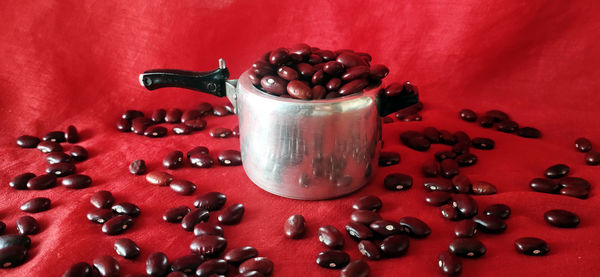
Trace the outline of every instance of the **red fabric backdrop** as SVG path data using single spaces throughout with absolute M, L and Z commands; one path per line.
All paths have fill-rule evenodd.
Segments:
M 599 96 L 600 80 L 600 22 L 598 1 L 293 1 L 289 0 L 245 1 L 1 1 L 0 16 L 3 20 L 0 71 L 0 184 L 0 219 L 7 224 L 7 233 L 15 233 L 15 220 L 23 214 L 18 206 L 32 197 L 43 196 L 53 199 L 53 209 L 33 216 L 42 223 L 42 233 L 32 236 L 33 246 L 27 263 L 17 268 L 0 270 L 2 276 L 60 276 L 71 264 L 107 254 L 117 257 L 111 245 L 117 237 L 129 237 L 138 243 L 143 254 L 132 262 L 118 257 L 123 273 L 144 273 L 146 256 L 153 251 L 163 251 L 172 259 L 188 253 L 192 236 L 178 225 L 162 222 L 162 212 L 175 205 L 191 205 L 195 196 L 179 196 L 168 188 L 150 186 L 140 177 L 129 174 L 126 166 L 135 159 L 146 159 L 150 169 L 159 169 L 164 154 L 175 149 L 186 151 L 197 145 L 206 145 L 214 152 L 239 147 L 238 138 L 212 139 L 205 130 L 191 135 L 152 139 L 115 131 L 114 122 L 125 109 L 136 108 L 148 113 L 157 108 L 191 108 L 200 102 L 225 103 L 223 99 L 179 89 L 166 89 L 150 93 L 138 85 L 137 74 L 149 68 L 214 69 L 218 58 L 225 58 L 233 77 L 239 76 L 264 51 L 301 42 L 328 49 L 349 48 L 372 53 L 374 63 L 386 63 L 391 70 L 386 82 L 410 80 L 419 86 L 424 107 L 422 122 L 384 124 L 385 150 L 401 152 L 402 163 L 379 170 L 371 185 L 342 199 L 314 202 L 289 200 L 266 193 L 252 184 L 241 167 L 229 168 L 218 166 L 208 170 L 186 167 L 172 172 L 176 177 L 188 179 L 198 184 L 197 195 L 214 189 L 228 194 L 228 203 L 244 202 L 247 211 L 240 225 L 224 227 L 229 248 L 250 245 L 275 262 L 274 276 L 336 276 L 338 271 L 319 268 L 314 261 L 317 253 L 324 249 L 315 236 L 320 225 L 331 224 L 341 229 L 349 219 L 352 200 L 371 193 L 383 199 L 382 217 L 393 219 L 411 215 L 425 220 L 434 230 L 429 238 L 412 241 L 406 257 L 370 262 L 373 276 L 428 276 L 437 274 L 437 255 L 451 242 L 453 225 L 441 217 L 437 208 L 425 206 L 420 164 L 443 146 L 436 145 L 427 153 L 412 151 L 399 143 L 399 132 L 431 126 L 496 139 L 497 148 L 492 151 L 474 151 L 480 158 L 478 165 L 462 170 L 473 179 L 486 180 L 498 186 L 499 194 L 476 197 L 481 208 L 493 203 L 506 203 L 514 209 L 505 234 L 479 236 L 489 250 L 483 258 L 463 261 L 463 276 L 596 276 L 600 274 L 598 206 L 599 167 L 585 166 L 582 154 L 574 151 L 573 139 L 584 135 L 600 148 Z M 13 176 L 28 171 L 40 174 L 47 166 L 40 151 L 16 147 L 15 138 L 23 134 L 42 135 L 51 130 L 63 130 L 73 123 L 83 134 L 81 145 L 90 150 L 90 160 L 78 165 L 78 171 L 94 178 L 92 188 L 74 191 L 58 187 L 44 191 L 15 191 L 7 186 Z M 112 191 L 118 201 L 132 201 L 143 210 L 132 229 L 116 237 L 107 236 L 85 218 L 91 193 L 103 189 Z M 531 192 L 528 188 L 529 179 L 540 176 L 547 166 L 561 162 L 572 166 L 572 175 L 589 179 L 593 187 L 588 200 Z M 491 109 L 503 109 L 521 124 L 535 126 L 543 132 L 543 139 L 533 140 L 478 127 L 458 119 L 457 110 L 467 107 L 481 113 Z M 526 257 L 513 251 L 513 241 L 520 236 L 538 236 L 548 241 L 552 251 L 545 257 Z M 582 222 L 577 229 L 556 229 L 543 222 L 543 212 L 552 208 L 565 208 L 580 215 Z M 308 236 L 299 242 L 283 238 L 282 222 L 294 212 L 307 218 Z M 414 188 L 401 192 L 385 192 L 382 181 L 386 174 L 394 172 L 408 173 L 416 179 Z M 235 127 L 237 117 L 208 118 L 209 127 Z M 346 250 L 354 260 L 360 257 L 355 243 L 347 239 Z

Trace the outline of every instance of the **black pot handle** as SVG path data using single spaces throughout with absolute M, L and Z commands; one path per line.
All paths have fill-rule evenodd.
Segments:
M 384 90 L 385 89 L 381 89 L 378 94 L 378 98 L 377 105 L 379 115 L 383 117 L 415 104 L 419 102 L 418 91 L 416 87 L 408 82 L 405 82 L 402 92 L 396 95 L 392 96 L 385 95 Z
M 229 77 L 229 72 L 223 59 L 219 59 L 219 68 L 209 72 L 199 72 L 170 69 L 155 69 L 146 71 L 139 75 L 140 84 L 150 90 L 167 87 L 177 87 L 189 89 L 212 94 L 221 97 L 226 96 L 225 82 Z

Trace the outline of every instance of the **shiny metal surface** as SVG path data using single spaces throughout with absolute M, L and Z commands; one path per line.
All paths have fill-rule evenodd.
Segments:
M 306 101 L 277 97 L 261 92 L 252 85 L 245 71 L 237 82 L 237 91 L 227 89 L 227 95 L 237 110 L 239 121 L 241 150 L 244 170 L 250 179 L 261 188 L 274 194 L 294 199 L 315 200 L 339 197 L 357 190 L 367 184 L 372 179 L 378 166 L 378 158 L 381 145 L 381 121 L 376 108 L 376 90 L 365 92 L 361 94 L 329 100 Z

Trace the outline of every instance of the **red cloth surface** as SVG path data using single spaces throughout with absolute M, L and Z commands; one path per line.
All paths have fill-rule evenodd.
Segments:
M 420 164 L 448 146 L 435 145 L 427 153 L 412 151 L 399 142 L 399 133 L 431 126 L 495 139 L 497 148 L 491 151 L 472 150 L 480 157 L 477 165 L 461 170 L 472 179 L 489 181 L 498 187 L 498 195 L 476 196 L 480 209 L 494 203 L 505 203 L 513 209 L 506 232 L 498 235 L 479 234 L 488 251 L 481 259 L 463 261 L 463 276 L 600 276 L 599 203 L 600 167 L 585 166 L 582 154 L 574 150 L 573 141 L 580 136 L 588 137 L 600 151 L 599 89 L 600 85 L 600 22 L 598 1 L 316 1 L 2 1 L 0 13 L 4 23 L 0 48 L 0 122 L 3 131 L 0 137 L 0 220 L 7 224 L 7 233 L 16 233 L 15 220 L 24 214 L 18 207 L 29 198 L 42 196 L 52 198 L 52 210 L 33 215 L 42 225 L 41 233 L 31 236 L 33 242 L 28 261 L 17 269 L 0 269 L 1 276 L 60 276 L 71 264 L 81 261 L 91 263 L 94 258 L 106 254 L 117 257 L 123 273 L 144 273 L 146 256 L 160 250 L 172 260 L 188 253 L 193 236 L 176 224 L 167 224 L 160 218 L 166 209 L 178 205 L 192 206 L 195 196 L 179 196 L 167 187 L 155 187 L 128 172 L 128 164 L 135 159 L 146 159 L 150 170 L 162 169 L 161 161 L 166 152 L 206 145 L 214 153 L 226 149 L 239 149 L 238 138 L 214 139 L 207 134 L 211 127 L 235 127 L 237 117 L 207 117 L 208 129 L 188 136 L 170 135 L 159 140 L 115 131 L 115 121 L 125 109 L 138 109 L 150 114 L 156 108 L 192 108 L 201 101 L 223 104 L 227 100 L 180 89 L 164 89 L 150 93 L 138 85 L 138 74 L 150 68 L 216 69 L 218 57 L 226 59 L 233 79 L 241 74 L 258 56 L 271 49 L 300 42 L 327 49 L 348 48 L 372 53 L 374 63 L 386 63 L 391 71 L 385 82 L 410 80 L 420 87 L 423 122 L 398 122 L 383 125 L 384 151 L 396 151 L 402 154 L 401 164 L 379 169 L 372 184 L 349 196 L 329 201 L 296 201 L 272 195 L 258 188 L 245 175 L 242 167 L 202 169 L 187 167 L 171 171 L 176 177 L 190 180 L 199 185 L 195 195 L 216 190 L 228 194 L 228 204 L 243 203 L 247 209 L 241 224 L 224 227 L 229 248 L 250 245 L 275 262 L 274 276 L 337 276 L 339 271 L 321 268 L 315 264 L 316 254 L 325 249 L 315 236 L 318 227 L 329 223 L 342 231 L 352 210 L 351 203 L 362 195 L 377 195 L 383 200 L 382 217 L 395 220 L 403 216 L 415 216 L 427 222 L 433 231 L 426 239 L 412 239 L 405 257 L 369 262 L 372 276 L 430 276 L 438 274 L 437 256 L 451 242 L 454 223 L 441 218 L 438 208 L 425 205 Z M 79 129 L 91 159 L 76 166 L 79 172 L 93 177 L 91 188 L 71 191 L 59 186 L 45 191 L 16 191 L 7 186 L 13 176 L 28 171 L 41 174 L 46 166 L 44 155 L 34 149 L 20 149 L 14 140 L 25 133 L 42 137 L 46 132 L 65 129 L 72 124 Z M 131 229 L 118 236 L 103 235 L 100 225 L 90 223 L 84 215 L 92 207 L 88 198 L 97 190 L 111 190 L 118 201 L 135 202 L 142 211 Z M 572 165 L 572 176 L 585 177 L 593 184 L 589 200 L 529 191 L 528 182 L 556 162 Z M 540 139 L 525 139 L 462 121 L 456 115 L 461 108 L 471 108 L 480 114 L 490 109 L 503 109 L 518 123 L 539 128 L 544 136 Z M 515 253 L 513 241 L 520 236 L 535 236 L 547 240 L 552 251 L 545 257 L 530 257 Z M 557 207 L 578 213 L 582 223 L 575 229 L 557 229 L 544 222 L 543 213 Z M 290 240 L 283 237 L 282 224 L 289 215 L 298 213 L 306 216 L 308 232 L 303 240 Z M 382 179 L 393 171 L 412 175 L 416 184 L 409 191 L 385 192 Z M 133 262 L 117 256 L 112 243 L 121 237 L 132 238 L 143 251 Z M 361 258 L 355 243 L 347 237 L 345 249 L 353 259 Z

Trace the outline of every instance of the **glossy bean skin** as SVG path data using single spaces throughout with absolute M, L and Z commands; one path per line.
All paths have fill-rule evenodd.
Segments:
M 227 247 L 227 242 L 225 238 L 218 236 L 209 235 L 200 236 L 195 238 L 190 245 L 190 249 L 194 254 L 199 255 L 206 257 L 216 257 Z
M 112 257 L 108 255 L 104 255 L 93 260 L 93 264 L 96 269 L 98 269 L 100 276 L 107 277 L 118 277 L 120 274 L 120 268 L 118 262 Z
M 366 88 L 369 84 L 368 80 L 364 78 L 359 78 L 361 79 L 356 79 L 349 82 L 341 86 L 338 92 L 339 94 L 344 96 L 349 95 L 360 92 L 361 91 Z
M 462 270 L 462 264 L 459 258 L 455 256 L 450 252 L 449 251 L 445 251 L 441 253 L 440 253 L 438 257 L 438 265 L 441 272 L 445 275 L 455 275 L 459 274 Z
M 445 159 L 447 160 L 443 160 L 440 164 L 440 168 L 441 176 L 445 178 L 450 179 L 459 174 L 459 169 L 458 164 L 455 160 L 449 159 Z
M 136 110 L 127 110 L 122 114 L 121 118 L 123 119 L 130 120 L 130 121 L 136 118 L 145 116 L 144 115 L 144 113 L 140 111 Z
M 118 119 L 115 124 L 118 131 L 121 132 L 131 132 L 132 125 L 131 121 L 124 119 Z
M 369 195 L 358 198 L 353 204 L 352 207 L 355 210 L 365 210 L 378 211 L 382 206 L 382 200 L 377 197 L 372 195 Z
M 212 223 L 206 222 L 201 222 L 195 225 L 193 232 L 195 237 L 206 235 L 208 235 L 223 236 L 224 232 L 223 228 L 220 226 Z
M 63 273 L 62 277 L 81 277 L 92 276 L 93 272 L 92 266 L 89 264 L 85 262 L 80 262 L 73 264 L 68 270 Z
M 351 217 L 351 221 L 363 224 L 368 225 L 377 220 L 381 220 L 382 219 L 380 215 L 376 212 L 368 210 L 356 210 L 352 212 Z
M 539 256 L 546 255 L 550 250 L 548 244 L 543 240 L 538 238 L 532 237 L 522 237 L 515 240 L 514 245 L 517 252 L 526 255 L 535 256 Z
M 221 166 L 237 166 L 242 164 L 242 161 L 240 152 L 236 150 L 225 150 L 221 152 L 220 152 L 218 156 L 218 160 Z
M 230 113 L 226 107 L 224 106 L 218 105 L 220 106 L 213 106 L 213 115 L 216 116 L 221 117 L 229 115 Z
M 389 166 L 394 165 L 399 163 L 401 159 L 400 154 L 396 152 L 381 152 L 380 155 L 378 164 L 383 167 L 385 166 Z
M 459 117 L 463 120 L 469 122 L 473 122 L 477 120 L 477 114 L 473 111 L 469 109 L 463 109 L 459 111 Z
M 576 150 L 583 153 L 590 151 L 592 148 L 592 144 L 589 139 L 582 137 L 575 139 L 574 145 Z
M 218 127 L 220 128 L 214 128 L 210 130 L 209 134 L 211 137 L 218 138 L 227 138 L 233 135 L 233 131 L 227 128 L 222 128 Z
M 102 232 L 108 235 L 117 235 L 122 233 L 132 225 L 133 221 L 131 217 L 127 215 L 121 215 L 114 217 L 105 222 L 102 227 Z
M 285 236 L 291 239 L 298 239 L 303 237 L 304 236 L 305 228 L 305 220 L 303 216 L 298 214 L 289 217 L 284 224 L 284 232 Z
M 184 216 L 181 222 L 181 225 L 184 230 L 189 231 L 193 231 L 195 225 L 201 222 L 205 222 L 208 220 L 209 216 L 209 212 L 206 210 L 200 208 L 191 211 Z
M 445 218 L 454 221 L 462 219 L 462 216 L 456 208 L 451 204 L 445 204 L 440 207 L 441 215 Z
M 517 130 L 519 126 L 517 122 L 510 120 L 500 121 L 496 126 L 496 129 L 499 131 L 507 133 L 513 133 Z
M 87 216 L 86 214 L 88 220 L 94 223 L 103 224 L 113 217 L 114 217 L 114 215 L 111 210 L 107 209 L 104 209 L 96 208 L 89 211 L 88 210 Z
M 194 275 L 199 277 L 218 276 L 224 276 L 222 275 L 217 275 L 220 274 L 225 274 L 227 273 L 229 269 L 227 261 L 226 261 L 222 259 L 209 259 L 201 264 L 196 270 L 196 275 Z
M 337 269 L 345 267 L 349 263 L 350 257 L 348 254 L 343 251 L 339 250 L 326 250 L 321 252 L 317 255 L 316 262 L 319 266 L 326 268 L 330 268 Z
M 397 257 L 403 256 L 406 252 L 409 246 L 409 240 L 407 235 L 401 234 L 393 235 L 387 237 L 382 241 L 380 245 L 380 249 L 384 256 L 392 258 Z
M 343 268 L 340 274 L 341 277 L 367 277 L 369 274 L 370 270 L 369 265 L 365 262 L 361 260 L 355 260 L 351 262 L 347 265 L 347 266 Z
M 477 215 L 473 217 L 473 221 L 477 224 L 477 228 L 483 232 L 488 233 L 501 233 L 505 231 L 507 227 L 506 223 L 500 218 L 493 215 L 489 215 L 483 214 L 481 215 Z
M 468 166 L 474 165 L 477 161 L 478 160 L 477 156 L 471 153 L 464 153 L 459 155 L 458 155 L 455 160 L 459 166 L 463 167 Z
M 299 73 L 295 70 L 294 69 L 287 66 L 282 66 L 277 69 L 277 74 L 282 78 L 289 81 L 295 80 L 299 78 Z
M 165 116 L 165 122 L 170 123 L 177 123 L 181 122 L 181 118 L 183 114 L 183 111 L 177 108 L 173 108 L 168 110 Z
M 66 134 L 62 131 L 52 131 L 43 136 L 42 140 L 45 141 L 57 142 L 59 143 L 66 142 L 65 135 Z
M 190 181 L 178 179 L 174 179 L 169 185 L 172 190 L 177 193 L 181 195 L 189 195 L 193 194 L 196 190 L 196 185 Z
M 263 89 L 267 92 L 274 95 L 280 96 L 286 92 L 286 88 L 288 84 L 288 81 L 276 76 L 269 75 L 262 78 L 260 83 Z
M 440 173 L 439 163 L 435 160 L 434 159 L 430 159 L 430 160 L 425 161 L 422 166 L 421 173 L 426 177 L 437 177 Z
M 582 199 L 584 199 L 588 198 L 589 194 L 589 190 L 585 189 L 570 187 L 568 188 L 561 188 L 559 192 L 559 194 L 567 196 L 574 197 Z
M 204 258 L 199 255 L 193 254 L 191 255 L 186 255 L 178 258 L 172 261 L 171 266 L 171 270 L 174 272 L 182 272 L 186 274 L 190 274 L 194 272 L 201 263 L 204 262 Z
M 121 202 L 112 206 L 111 208 L 114 213 L 118 215 L 127 215 L 133 218 L 138 216 L 140 214 L 140 210 L 139 207 L 134 204 L 127 202 Z
M 541 132 L 537 129 L 533 127 L 522 127 L 516 130 L 517 134 L 518 135 L 525 138 L 540 138 L 541 136 Z
M 564 177 L 570 172 L 570 167 L 564 164 L 557 164 L 547 168 L 544 173 L 546 177 L 552 179 L 556 179 Z
M 37 146 L 41 141 L 38 137 L 28 135 L 24 135 L 17 138 L 16 143 L 19 147 L 24 148 L 36 148 Z
M 400 225 L 404 228 L 404 231 L 412 237 L 419 238 L 423 238 L 429 236 L 431 232 L 430 227 L 426 223 L 419 219 L 414 217 L 402 217 L 399 221 Z
M 134 175 L 142 175 L 146 173 L 147 169 L 145 161 L 141 159 L 137 159 L 139 160 L 134 160 L 129 166 L 129 172 Z
M 121 239 L 117 239 L 114 243 L 114 248 L 117 254 L 127 259 L 133 259 L 140 255 L 140 250 L 136 243 L 130 239 L 126 238 L 119 238 Z
M 170 268 L 168 258 L 164 253 L 160 252 L 153 252 L 147 257 L 146 264 L 146 274 L 152 276 L 164 276 L 168 273 Z
M 373 238 L 373 232 L 366 225 L 354 222 L 349 222 L 345 227 L 345 229 L 347 233 L 350 237 L 356 241 L 367 240 L 369 240 Z
M 37 220 L 34 218 L 30 216 L 21 216 L 16 220 L 16 224 L 17 230 L 20 235 L 32 235 L 36 234 L 40 232 L 41 227 Z
M 600 165 L 600 152 L 592 151 L 590 151 L 585 154 L 585 158 L 584 159 L 586 164 L 592 166 Z
M 226 195 L 222 193 L 218 192 L 208 192 L 196 198 L 194 205 L 197 208 L 203 209 L 209 211 L 213 211 L 218 210 L 222 208 L 226 202 Z
M 81 189 L 86 188 L 90 186 L 92 182 L 92 180 L 89 176 L 81 174 L 73 174 L 62 179 L 61 184 L 65 187 L 69 189 Z
M 192 131 L 199 131 L 205 129 L 205 128 L 207 124 L 205 120 L 200 118 L 196 118 L 198 119 L 188 120 L 183 124 L 185 125 L 190 128 L 191 128 Z M 165 135 L 166 133 L 166 128 L 165 130 Z
M 73 162 L 73 160 L 71 156 L 63 152 L 50 152 L 46 157 L 46 161 L 48 164 L 63 163 L 68 163 Z
M 89 154 L 87 150 L 85 148 L 78 145 L 73 145 L 69 151 L 69 153 L 73 160 L 74 160 L 77 162 L 79 162 L 87 160 L 89 156 Z
M 174 177 L 170 174 L 162 171 L 152 171 L 145 175 L 147 183 L 159 186 L 165 186 L 169 185 L 172 181 Z
M 169 152 L 164 158 L 163 161 L 163 166 L 168 169 L 175 169 L 179 168 L 183 166 L 183 152 L 177 150 Z
M 17 190 L 24 190 L 28 189 L 27 185 L 29 181 L 30 180 L 37 176 L 33 173 L 27 172 L 28 173 L 23 173 L 16 176 L 9 182 L 9 186 L 14 189 Z
M 167 113 L 165 109 L 160 108 L 155 110 L 154 110 L 151 116 L 151 119 L 153 123 L 157 124 L 164 123 L 165 118 L 166 114 Z
M 167 128 L 166 128 L 162 126 L 150 126 L 150 127 L 146 129 L 143 133 L 143 135 L 152 138 L 158 138 L 166 136 L 168 132 Z
M 535 178 L 531 180 L 529 185 L 532 190 L 545 193 L 556 193 L 560 190 L 560 186 L 558 182 L 554 180 L 543 178 Z
M 491 128 L 495 122 L 494 118 L 490 116 L 486 115 L 479 117 L 478 122 L 481 127 L 486 128 Z
M 286 89 L 289 95 L 297 99 L 308 100 L 312 99 L 312 89 L 308 85 L 301 81 L 297 80 L 292 80 L 287 84 L 287 88 Z
M 181 222 L 185 215 L 187 215 L 191 210 L 189 207 L 185 206 L 177 206 L 172 208 L 171 208 L 164 212 L 162 217 L 164 221 L 172 223 L 176 223 Z
M 406 131 L 402 133 L 401 132 L 400 138 L 404 145 L 414 150 L 423 152 L 428 150 L 430 148 L 431 142 L 422 134 L 418 132 L 414 131 Z
M 384 237 L 387 237 L 393 235 L 400 234 L 404 232 L 404 228 L 398 223 L 393 221 L 387 220 L 376 220 L 369 225 L 369 228 L 375 232 L 376 233 Z
M 27 187 L 28 189 L 37 190 L 43 190 L 51 188 L 55 186 L 56 186 L 56 176 L 49 174 L 45 174 L 37 176 L 31 179 L 27 182 Z
M 457 209 L 460 213 L 462 217 L 467 218 L 471 218 L 477 214 L 478 209 L 476 201 L 471 197 L 467 195 L 462 194 L 458 194 L 454 196 L 453 197 L 451 202 L 453 207 Z
M 566 210 L 554 209 L 555 210 L 550 210 L 544 213 L 544 217 L 547 223 L 556 227 L 565 228 L 574 228 L 578 226 L 580 222 L 579 217 L 575 214 Z
M 18 266 L 22 264 L 25 260 L 27 256 L 27 252 L 28 252 L 27 248 L 20 246 L 10 246 L 0 249 L 0 268 L 4 269 L 5 268 L 10 268 Z
M 432 191 L 427 193 L 426 192 L 425 201 L 427 204 L 434 206 L 441 206 L 447 203 L 451 200 L 451 194 L 447 192 L 441 191 Z
M 58 152 L 62 152 L 63 150 L 62 146 L 59 143 L 50 141 L 43 141 L 38 144 L 37 144 L 36 148 L 43 153 Z
M 473 138 L 471 142 L 473 147 L 477 149 L 485 150 L 489 150 L 494 148 L 495 146 L 495 142 L 489 138 L 477 137 L 478 138 Z
M 140 117 L 133 119 L 131 122 L 131 131 L 136 134 L 139 135 L 144 135 L 148 127 L 152 125 L 152 123 L 151 119 L 144 117 Z
M 488 195 L 494 194 L 498 193 L 496 187 L 492 184 L 488 182 L 482 181 L 476 181 L 475 183 L 474 181 L 471 187 L 471 192 L 476 195 Z
M 328 247 L 332 249 L 341 249 L 345 243 L 344 238 L 339 230 L 333 226 L 329 225 L 324 226 L 320 227 L 317 233 L 318 238 L 321 243 Z
M 95 192 L 90 199 L 90 203 L 94 206 L 98 208 L 106 209 L 111 207 L 113 204 L 115 200 L 111 192 L 104 190 L 103 190 Z
M 506 219 L 510 216 L 511 210 L 509 206 L 502 204 L 494 204 L 487 207 L 483 210 L 483 214 L 496 216 L 502 219 Z
M 76 168 L 74 164 L 70 163 L 57 163 L 53 164 L 50 164 L 46 169 L 46 173 L 55 175 L 58 177 L 64 177 L 73 174 L 76 170 Z
M 21 205 L 20 210 L 25 212 L 32 213 L 36 213 L 46 211 L 50 209 L 51 207 L 51 201 L 49 198 L 43 197 L 37 197 L 29 200 Z
M 186 135 L 192 133 L 193 129 L 191 127 L 184 124 L 176 124 L 172 129 L 173 133 L 177 134 L 178 135 Z
M 413 180 L 411 176 L 404 174 L 396 173 L 394 174 L 390 174 L 385 177 L 384 182 L 384 187 L 388 190 L 397 191 L 410 189 L 411 188 L 413 184 Z
M 65 138 L 66 142 L 71 143 L 75 143 L 79 142 L 80 138 L 79 134 L 75 126 L 71 125 L 69 125 L 65 133 Z
M 459 193 L 470 193 L 472 188 L 472 184 L 470 179 L 465 175 L 461 174 L 459 174 L 454 176 L 451 180 L 451 182 L 453 186 L 454 192 Z
M 449 192 L 453 191 L 453 185 L 449 181 L 442 179 L 425 179 L 424 182 L 424 186 L 426 191 L 438 191 Z
M 477 233 L 477 224 L 474 220 L 466 219 L 468 220 L 463 220 L 456 223 L 454 230 L 454 233 L 455 237 L 460 238 L 470 238 L 474 237 Z
M 254 247 L 248 246 L 243 246 L 245 247 L 240 247 L 231 249 L 224 254 L 223 259 L 226 261 L 235 265 L 238 265 L 247 260 L 258 256 L 258 252 Z
M 259 272 L 264 275 L 269 275 L 272 273 L 274 265 L 272 261 L 265 257 L 256 257 L 247 260 L 242 263 L 238 268 L 239 273 L 244 274 L 254 271 Z
M 194 167 L 201 168 L 210 168 L 214 165 L 214 161 L 210 156 L 206 154 L 201 154 L 195 153 L 190 156 L 189 157 L 190 164 Z
M 510 119 L 509 118 L 508 114 L 505 113 L 505 112 L 498 110 L 490 110 L 485 113 L 485 116 L 488 116 L 492 118 L 494 122 L 500 122 L 506 120 Z
M 363 240 L 358 243 L 358 249 L 361 254 L 371 260 L 377 260 L 381 259 L 382 256 L 381 251 L 377 245 L 373 242 L 368 240 Z
M 483 243 L 477 239 L 471 238 L 458 238 L 454 240 L 449 244 L 449 249 L 452 254 L 462 257 L 469 258 L 477 258 L 483 256 L 486 252 L 486 248 Z

